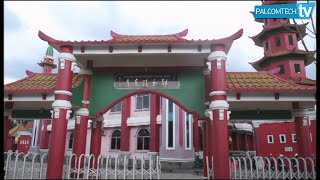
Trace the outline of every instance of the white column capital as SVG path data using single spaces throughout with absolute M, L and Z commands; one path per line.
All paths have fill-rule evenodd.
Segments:
M 85 104 L 89 104 L 91 102 L 89 101 L 84 101 L 83 99 L 82 103 Z
M 79 75 L 80 74 L 92 75 L 93 74 L 92 70 L 88 69 L 80 69 L 79 71 Z
M 74 55 L 75 54 L 63 52 L 61 53 L 60 54 L 60 55 L 58 59 L 60 60 L 58 61 L 66 61 L 64 60 L 76 61 L 76 59 Z
M 52 104 L 53 109 L 59 109 L 57 108 L 66 109 L 71 109 L 72 105 L 71 105 L 70 101 L 64 100 L 55 100 Z
M 220 95 L 227 95 L 226 91 L 214 91 L 210 92 L 209 96 Z
M 211 101 L 210 106 L 209 106 L 211 110 L 218 109 L 228 109 L 229 107 L 229 105 L 227 101 L 225 100 L 213 100 L 215 101 Z
M 227 56 L 225 52 L 223 51 L 214 51 L 210 53 L 208 57 L 208 61 L 210 62 L 214 60 L 220 61 L 223 60 L 227 60 Z
M 62 90 L 56 90 L 55 89 L 54 94 L 60 94 L 65 95 L 72 96 L 72 93 L 68 91 Z
M 86 108 L 82 108 L 78 109 L 75 113 L 76 116 L 88 116 L 89 114 L 89 110 Z

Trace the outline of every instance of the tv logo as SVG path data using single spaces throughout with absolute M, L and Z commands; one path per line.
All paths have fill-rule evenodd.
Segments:
M 309 5 L 310 3 L 305 4 L 307 5 L 299 4 L 298 3 L 299 8 L 298 6 L 299 11 L 299 15 L 302 19 L 304 17 L 306 18 L 310 18 L 310 16 L 314 6 L 309 7 L 311 6 Z
M 255 6 L 254 12 L 255 18 L 290 18 L 309 19 L 311 16 L 315 5 L 314 1 L 309 3 L 287 4 L 267 5 Z

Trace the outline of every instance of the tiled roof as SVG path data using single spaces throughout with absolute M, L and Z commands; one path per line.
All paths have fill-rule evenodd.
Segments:
M 260 69 L 261 71 L 264 66 L 264 65 L 259 64 L 263 62 L 269 62 L 265 64 L 267 64 L 272 61 L 269 61 L 270 59 L 275 58 L 280 56 L 297 55 L 305 55 L 305 58 L 303 58 L 306 66 L 312 63 L 315 59 L 314 54 L 315 56 L 316 51 L 311 51 L 295 50 L 283 50 L 275 52 L 274 52 L 270 55 L 269 56 L 265 56 L 259 60 L 258 60 L 254 62 L 249 62 L 255 69 L 259 71 Z
M 307 78 L 303 77 L 305 78 L 290 79 L 289 80 L 296 83 L 304 85 L 310 85 L 308 86 L 312 85 L 310 86 L 316 86 L 316 80 L 314 80 Z
M 32 75 L 12 83 L 8 84 L 4 86 L 4 92 L 50 92 L 55 90 L 55 88 L 57 80 L 57 74 L 32 74 Z M 79 86 L 83 80 L 83 77 L 77 74 L 73 74 L 72 84 L 72 88 Z
M 267 72 L 228 72 L 227 75 L 227 82 L 228 90 L 231 91 L 263 91 L 268 92 L 273 91 L 271 92 L 278 91 L 315 91 L 317 87 L 313 86 L 306 86 L 293 83 L 280 78 Z

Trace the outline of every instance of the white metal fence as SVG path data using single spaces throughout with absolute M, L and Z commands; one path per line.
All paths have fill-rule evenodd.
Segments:
M 137 159 L 135 155 L 132 159 L 127 155 L 119 155 L 114 157 L 101 155 L 95 158 L 93 154 L 89 156 L 84 154 L 78 157 L 74 154 L 65 157 L 63 177 L 65 179 L 135 179 L 160 179 L 161 173 L 161 167 L 159 159 L 159 156 L 150 155 L 149 158 L 143 158 Z M 42 155 L 38 154 L 10 153 L 7 152 L 3 155 L 5 156 L 4 173 L 4 179 L 46 179 L 47 163 L 46 161 L 47 157 L 47 153 Z
M 316 158 L 304 157 L 306 158 L 298 157 L 299 158 L 291 157 L 276 157 L 278 158 L 270 157 L 264 157 L 256 156 L 252 157 L 249 156 L 245 157 L 229 157 L 230 171 L 230 175 L 231 179 L 316 179 Z M 208 179 L 214 177 L 213 166 L 213 158 L 206 157 L 207 163 L 208 175 L 209 173 Z M 210 161 L 207 160 L 210 159 Z

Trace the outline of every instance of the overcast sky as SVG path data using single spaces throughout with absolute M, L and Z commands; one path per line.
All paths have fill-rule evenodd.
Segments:
M 111 38 L 110 33 L 110 29 L 121 34 L 135 35 L 152 34 L 169 34 L 176 33 L 188 28 L 189 32 L 185 39 L 216 39 L 228 36 L 243 28 L 244 32 L 242 37 L 234 42 L 232 47 L 228 55 L 228 71 L 256 71 L 248 62 L 256 61 L 263 57 L 263 49 L 255 45 L 249 36 L 253 36 L 259 33 L 262 29 L 262 24 L 254 21 L 253 15 L 249 12 L 254 10 L 254 5 L 261 5 L 260 1 L 221 2 L 217 1 L 192 2 L 188 1 L 172 2 L 118 2 L 114 1 L 108 2 L 101 1 L 61 2 L 44 1 L 36 2 L 29 1 L 25 2 L 21 1 L 15 2 L 4 2 L 4 83 L 6 84 L 20 79 L 26 77 L 25 71 L 30 70 L 34 72 L 41 72 L 42 68 L 36 64 L 43 59 L 48 44 L 40 39 L 37 34 L 39 30 L 52 37 L 59 40 L 106 40 Z M 316 40 L 306 35 L 305 40 L 307 44 L 308 50 L 316 50 Z M 316 66 L 312 64 L 307 67 L 307 76 L 312 79 L 316 79 Z M 54 52 L 55 63 L 57 63 L 58 51 Z M 316 9 L 314 9 L 313 15 L 314 21 L 316 18 Z M 303 49 L 301 41 L 298 46 Z M 310 22 L 308 28 L 312 29 Z M 297 23 L 302 23 L 298 19 Z M 313 35 L 310 31 L 308 35 Z M 53 72 L 57 72 L 56 68 Z

